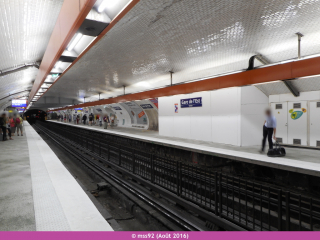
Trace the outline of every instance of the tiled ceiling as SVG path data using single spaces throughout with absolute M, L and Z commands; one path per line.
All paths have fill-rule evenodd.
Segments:
M 320 0 L 292 0 L 288 1 L 270 0 L 259 1 L 253 0 L 239 0 L 235 1 L 215 0 L 142 0 L 128 13 L 54 85 L 44 96 L 64 96 L 83 101 L 83 97 L 94 100 L 98 98 L 98 93 L 102 93 L 101 98 L 112 97 L 123 93 L 122 85 L 126 85 L 126 93 L 141 91 L 152 88 L 168 85 L 170 81 L 169 71 L 174 71 L 173 78 L 173 84 L 201 78 L 231 71 L 247 69 L 250 56 L 258 53 L 263 55 L 269 62 L 273 63 L 297 57 L 297 37 L 295 33 L 300 32 L 305 35 L 302 39 L 302 56 L 320 53 L 320 13 Z
M 34 68 L 30 68 L 20 71 L 16 72 L 0 77 L 0 83 L 1 81 L 0 88 L 0 98 L 1 98 L 7 95 L 27 89 L 31 89 L 32 85 L 32 82 L 35 78 L 37 74 L 38 70 L 39 69 L 32 67 Z
M 8 70 L 26 63 L 32 63 L 37 61 L 41 61 L 45 51 L 58 16 L 63 2 L 63 0 L 0 0 L 0 71 Z M 35 68 L 27 68 L 27 69 L 0 77 L 0 99 L 10 94 L 21 91 L 32 86 L 33 80 L 34 80 L 39 69 Z
M 12 95 L 11 95 L 1 99 L 0 102 L 0 110 L 4 110 L 5 108 L 10 106 L 12 105 L 12 101 L 10 100 L 15 99 L 27 99 L 28 93 L 29 95 L 29 91 L 25 91 Z

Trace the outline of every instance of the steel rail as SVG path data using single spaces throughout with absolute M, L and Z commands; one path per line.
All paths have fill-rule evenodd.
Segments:
M 319 201 L 315 199 L 279 189 L 261 185 L 260 183 L 252 182 L 224 174 L 218 174 L 218 180 L 216 174 L 195 166 L 183 164 L 179 168 L 175 168 L 176 164 L 176 160 L 172 159 L 166 159 L 162 156 L 158 156 L 145 149 L 136 150 L 130 147 L 121 144 L 131 144 L 126 139 L 121 141 L 123 137 L 111 138 L 106 133 L 85 129 L 81 129 L 66 125 L 62 125 L 50 122 L 45 124 L 46 128 L 50 128 L 57 132 L 62 136 L 77 144 L 78 148 L 84 149 L 100 161 L 105 163 L 122 172 L 134 179 L 142 180 L 151 188 L 165 190 L 179 199 L 184 198 L 183 200 L 199 205 L 201 210 L 206 210 L 213 211 L 216 217 L 228 220 L 247 229 L 256 230 L 274 230 L 270 220 L 273 217 L 278 219 L 277 230 L 290 230 L 290 222 L 294 224 L 299 225 L 299 229 L 312 230 L 315 223 L 319 224 Z M 139 168 L 143 167 L 142 173 L 134 170 L 136 161 Z M 267 214 L 268 219 L 262 219 L 262 213 Z M 182 179 L 187 177 L 187 185 L 180 183 L 186 179 Z M 115 144 L 111 145 L 112 140 L 121 140 Z M 249 216 L 247 210 L 253 211 L 253 215 Z M 162 177 L 166 179 L 162 180 L 156 179 Z M 215 194 L 214 201 L 212 200 L 213 193 Z M 245 203 L 245 209 L 240 208 Z M 221 199 L 218 199 L 217 194 L 219 194 Z M 215 224 L 216 219 L 211 219 Z M 236 210 L 234 204 L 238 204 Z M 310 224 L 306 223 L 309 218 Z M 211 208 L 212 203 L 215 208 Z M 93 135 L 92 132 L 98 133 Z M 191 192 L 192 196 L 188 196 Z
M 77 153 L 76 148 L 68 146 L 68 148 L 64 145 L 54 137 L 46 132 L 46 131 L 37 125 L 33 125 L 47 136 L 54 141 L 61 147 L 67 151 L 79 160 L 106 181 L 110 178 L 115 182 L 120 185 L 146 203 L 151 206 L 163 215 L 164 215 L 169 219 L 175 222 L 185 230 L 194 231 L 202 231 L 205 229 L 194 225 L 189 221 L 173 213 L 168 211 L 162 204 L 155 201 L 151 199 L 151 197 L 144 193 L 134 188 L 129 184 L 113 174 L 109 172 L 102 166 L 95 162 L 91 160 L 83 154 Z M 69 140 L 63 142 L 70 144 Z M 60 137 L 60 141 L 64 139 Z M 83 161 L 84 158 L 87 161 Z M 174 230 L 176 229 L 171 229 Z

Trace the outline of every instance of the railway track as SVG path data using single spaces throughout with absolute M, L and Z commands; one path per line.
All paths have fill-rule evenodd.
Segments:
M 94 159 L 95 156 L 91 152 L 84 149 L 79 150 L 79 145 L 67 140 L 59 135 L 49 130 L 38 124 L 32 125 L 35 129 L 48 137 L 61 147 L 67 151 L 80 161 L 85 166 L 92 171 L 102 179 L 114 186 L 116 186 L 120 192 L 124 193 L 129 199 L 137 203 L 140 203 L 140 207 L 144 208 L 148 213 L 152 212 L 152 216 L 156 218 L 171 230 L 180 231 L 186 230 L 191 231 L 200 231 L 211 230 L 205 226 L 205 222 L 195 220 L 195 218 L 186 216 L 186 214 L 167 205 L 155 197 L 152 193 L 141 188 L 140 184 L 136 184 L 125 180 L 115 172 L 110 170 L 109 166 L 106 166 L 97 159 Z M 239 227 L 231 223 L 231 225 L 225 228 L 228 230 L 244 230 Z M 220 225 L 224 227 L 226 223 Z M 146 208 L 145 205 L 151 206 Z
M 100 163 L 99 167 L 103 169 L 103 164 L 110 166 L 117 171 L 143 184 L 167 198 L 196 213 L 203 219 L 227 230 L 316 230 L 319 225 L 320 213 L 319 200 L 312 197 L 294 193 L 277 187 L 269 186 L 214 171 L 210 169 L 167 158 L 153 152 L 149 149 L 136 149 L 131 146 L 123 145 L 127 141 L 113 142 L 114 138 L 105 133 L 97 133 L 92 130 L 86 130 L 75 127 L 53 123 L 38 123 L 36 126 L 50 136 L 55 136 L 58 142 L 62 142 L 67 146 L 71 146 L 79 151 L 79 149 L 87 155 L 96 159 L 96 161 L 91 161 L 90 165 Z M 126 185 L 126 181 L 120 184 Z M 183 216 L 179 222 L 183 222 Z

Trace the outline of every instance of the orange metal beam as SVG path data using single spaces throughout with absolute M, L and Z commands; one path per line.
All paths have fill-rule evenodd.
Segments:
M 215 90 L 218 89 L 232 87 L 236 87 L 255 84 L 296 78 L 320 74 L 320 57 L 315 58 L 286 63 L 263 68 L 256 69 L 239 73 L 232 74 L 224 76 L 212 78 L 200 81 L 176 85 L 162 88 L 138 93 L 125 95 L 113 98 L 81 104 L 73 106 L 55 109 L 50 111 L 61 110 L 92 106 L 139 100 L 158 97 L 169 96 L 180 94 L 186 94 L 195 92 Z
M 45 79 L 61 55 L 76 32 L 79 28 L 89 12 L 92 8 L 96 1 L 97 0 L 64 0 L 63 4 L 56 23 L 43 58 L 38 73 L 31 91 L 29 97 L 29 103 L 31 101 L 45 80 Z
M 78 61 L 99 41 L 100 41 L 105 34 L 111 30 L 114 25 L 118 22 L 135 6 L 140 0 L 131 0 L 122 10 L 111 22 L 97 37 L 72 63 L 56 80 L 47 90 L 47 91 L 58 81 L 59 81 L 64 74 Z M 60 55 L 58 56 L 60 57 L 63 51 L 62 51 Z M 54 63 L 50 69 L 51 71 L 52 67 L 53 67 Z M 42 83 L 41 84 L 44 82 L 45 78 L 44 78 Z M 81 24 L 80 24 L 77 29 L 79 28 Z M 75 31 L 72 36 L 74 35 L 76 31 Z M 40 99 L 44 94 L 39 98 Z M 46 77 L 46 76 L 48 73 L 44 76 Z M 66 47 L 65 45 L 64 50 Z M 38 91 L 37 89 L 36 93 Z M 31 100 L 33 97 L 32 95 L 32 97 Z M 81 0 L 83 1 L 85 0 Z M 95 1 L 97 0 L 93 0 Z

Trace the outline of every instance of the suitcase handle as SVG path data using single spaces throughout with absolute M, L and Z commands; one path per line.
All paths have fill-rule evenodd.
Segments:
M 275 148 L 280 148 L 280 145 L 278 141 L 274 141 L 276 142 L 274 144 Z

